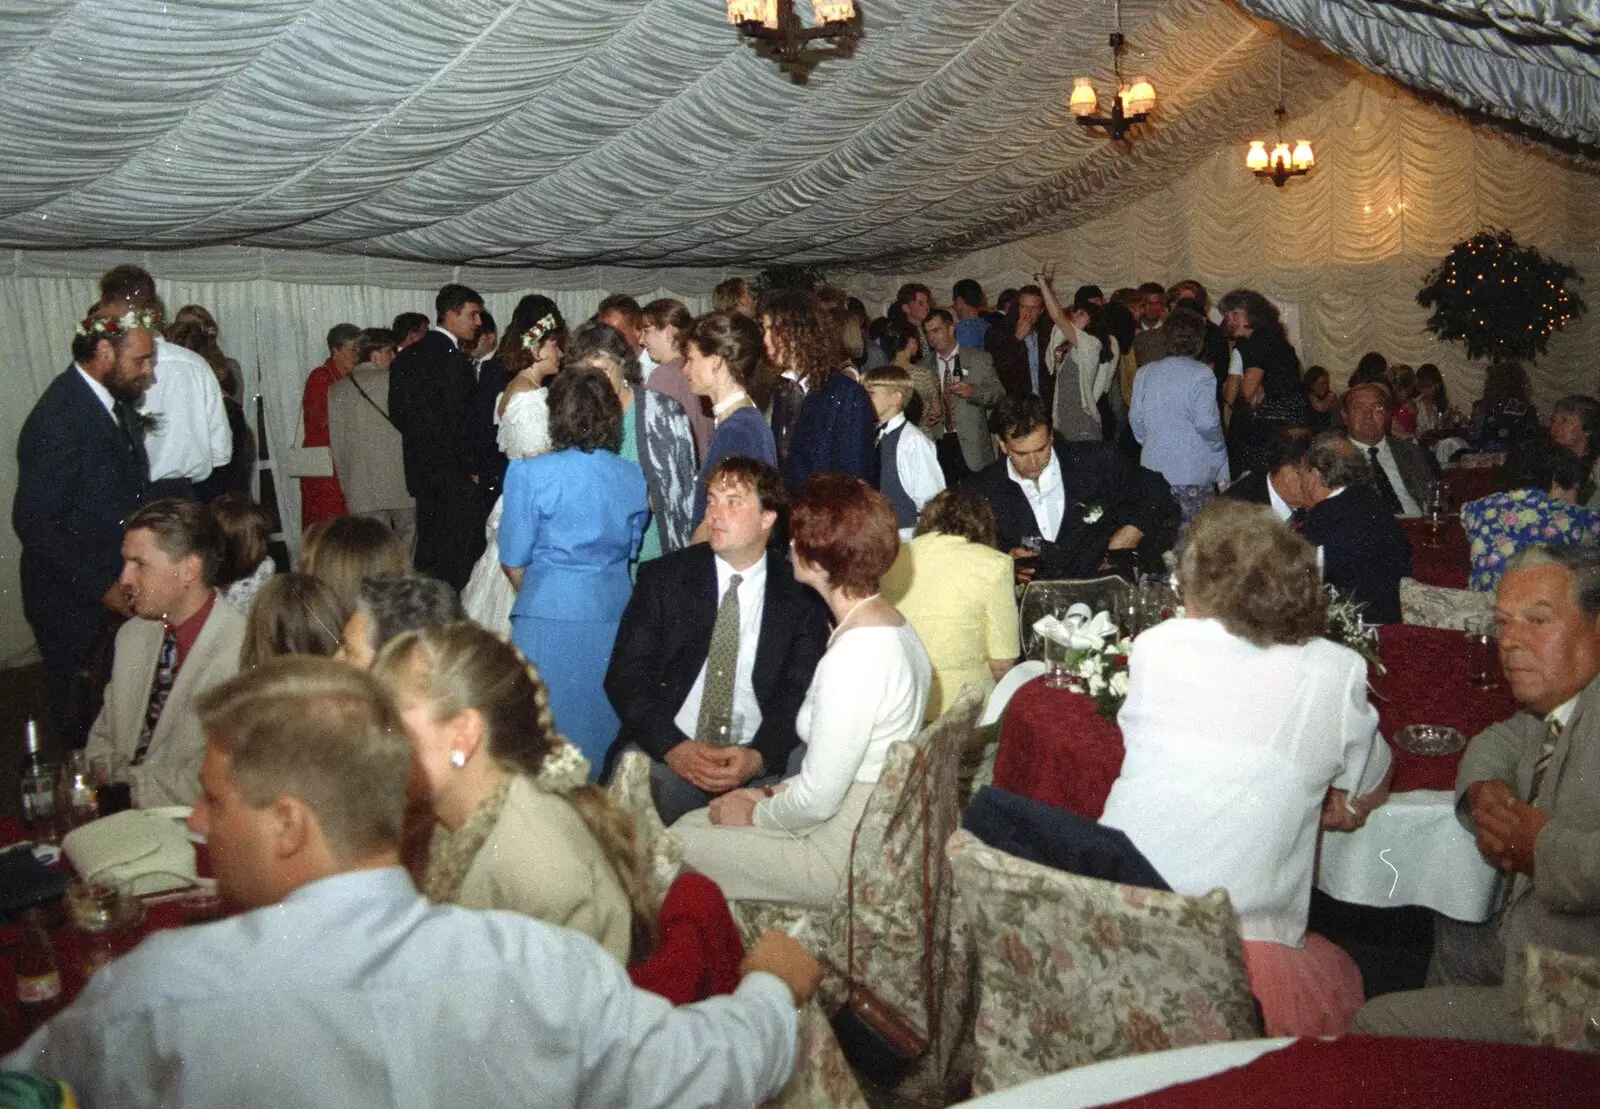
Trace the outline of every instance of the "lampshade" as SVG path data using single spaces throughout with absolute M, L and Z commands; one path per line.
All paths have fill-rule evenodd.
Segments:
M 1076 116 L 1092 116 L 1098 109 L 1098 97 L 1090 78 L 1086 77 L 1076 78 L 1069 104 L 1069 110 Z
M 1140 114 L 1149 112 L 1155 107 L 1156 93 L 1147 76 L 1136 76 L 1125 99 L 1125 111 L 1130 114 Z
M 1247 168 L 1254 172 L 1265 171 L 1269 165 L 1269 160 L 1263 140 L 1253 140 L 1249 144 L 1246 161 Z
M 1289 146 L 1286 142 L 1280 141 L 1274 146 L 1269 160 L 1274 167 L 1281 165 L 1286 169 L 1290 168 L 1292 160 Z
M 778 27 L 778 0 L 727 0 L 728 22 L 733 23 L 757 22 L 773 28 Z
M 1309 170 L 1314 164 L 1314 155 L 1310 141 L 1306 139 L 1299 139 L 1293 151 L 1292 157 L 1294 168 L 1301 170 Z
M 852 0 L 813 0 L 812 6 L 815 19 L 817 23 L 825 23 L 846 22 L 855 17 L 855 6 Z

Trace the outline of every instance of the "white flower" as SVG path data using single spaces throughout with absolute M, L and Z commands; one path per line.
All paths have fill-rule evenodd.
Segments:
M 1091 695 L 1097 696 L 1103 693 L 1107 686 L 1106 680 L 1096 673 L 1089 676 L 1088 681 L 1088 687 Z
M 1104 516 L 1104 508 L 1097 504 L 1082 505 L 1083 509 L 1082 521 L 1087 524 L 1092 524 L 1097 522 Z
M 1109 689 L 1112 694 L 1119 697 L 1125 697 L 1128 691 L 1129 679 L 1127 671 L 1117 671 L 1109 678 Z

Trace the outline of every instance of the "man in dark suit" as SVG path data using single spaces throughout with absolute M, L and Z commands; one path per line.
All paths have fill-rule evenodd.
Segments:
M 481 500 L 482 458 L 470 419 L 475 388 L 473 366 L 465 351 L 475 341 L 481 324 L 482 296 L 461 284 L 443 286 L 436 298 L 437 325 L 397 355 L 390 372 L 389 414 L 402 437 L 406 488 L 416 500 L 417 528 L 414 567 L 462 590 L 485 543 Z
M 19 471 L 11 522 L 23 546 L 20 565 L 23 607 L 45 663 L 51 708 L 63 742 L 81 747 L 96 707 L 74 693 L 74 677 L 111 616 L 128 616 L 132 609 L 121 585 L 123 522 L 148 495 L 149 467 L 136 407 L 155 375 L 154 316 L 132 311 L 114 318 L 90 316 L 71 345 L 74 364 L 50 384 L 24 423 L 17 446 Z
M 1393 515 L 1420 516 L 1426 509 L 1429 487 L 1437 477 L 1430 454 L 1414 443 L 1399 439 L 1389 434 L 1391 419 L 1391 397 L 1387 386 L 1380 381 L 1350 387 L 1343 399 L 1341 413 L 1351 441 L 1366 458 L 1373 471 L 1374 488 Z
M 1109 552 L 1137 550 L 1148 565 L 1159 565 L 1161 553 L 1173 546 L 1179 514 L 1164 477 L 1131 465 L 1113 445 L 1101 442 L 1067 442 L 1052 433 L 1043 399 L 1036 396 L 1007 397 L 996 410 L 991 427 L 1000 440 L 1003 457 L 974 475 L 967 484 L 987 499 L 996 518 L 996 545 L 1024 562 L 1018 569 L 1019 581 L 1090 578 L 1104 571 Z M 1031 539 L 1043 543 L 1035 565 L 1028 564 L 1035 556 L 1022 544 Z
M 798 743 L 795 720 L 827 643 L 826 611 L 818 595 L 795 581 L 786 557 L 767 546 L 785 496 L 782 478 L 774 468 L 742 456 L 722 460 L 708 477 L 709 545 L 697 544 L 641 565 L 635 589 L 622 619 L 604 685 L 622 724 L 611 758 L 633 744 L 652 756 L 652 784 L 657 806 L 666 824 L 731 789 L 781 778 Z
M 1307 502 L 1305 487 L 1308 473 L 1303 461 L 1314 437 L 1307 428 L 1288 427 L 1278 430 L 1273 436 L 1265 466 L 1245 473 L 1227 487 L 1223 495 L 1235 499 L 1269 505 L 1280 521 L 1298 523 L 1303 517 Z
M 492 316 L 485 310 L 475 348 L 478 356 L 473 359 L 475 380 L 471 417 L 479 455 L 477 470 L 479 477 L 479 491 L 485 521 L 500 493 L 508 460 L 499 447 L 495 411 L 500 396 L 514 375 L 506 370 L 495 343 L 497 333 Z
M 1044 297 L 1039 285 L 1026 285 L 1019 290 L 1014 308 L 1006 313 L 1003 322 L 990 328 L 986 337 L 986 350 L 991 357 L 995 371 L 1008 396 L 1016 398 L 1033 394 L 1043 398 L 1046 412 L 1053 411 L 1055 378 L 1048 364 L 1052 322 L 1044 313 Z
M 1304 460 L 1308 469 L 1307 498 L 1310 505 L 1300 529 L 1301 535 L 1320 549 L 1324 580 L 1342 596 L 1363 606 L 1362 617 L 1368 623 L 1400 622 L 1399 580 L 1411 573 L 1410 541 L 1374 487 L 1371 467 L 1356 446 L 1341 432 L 1325 432 L 1315 439 Z

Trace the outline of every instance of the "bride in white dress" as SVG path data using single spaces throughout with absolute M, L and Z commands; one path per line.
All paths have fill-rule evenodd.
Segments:
M 520 344 L 533 360 L 512 379 L 495 407 L 498 447 L 510 460 L 547 453 L 550 447 L 546 382 L 561 366 L 564 332 L 559 315 L 550 312 L 534 322 L 523 336 Z M 509 637 L 510 617 L 517 593 L 501 567 L 498 550 L 498 526 L 502 512 L 502 500 L 497 500 L 487 520 L 487 544 L 461 597 L 467 616 L 496 635 Z

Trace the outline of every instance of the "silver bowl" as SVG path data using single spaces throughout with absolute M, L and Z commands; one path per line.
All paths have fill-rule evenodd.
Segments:
M 1405 751 L 1422 756 L 1447 756 L 1460 752 L 1466 744 L 1466 738 L 1460 730 L 1449 726 L 1425 724 L 1413 724 L 1400 728 L 1395 735 L 1395 743 Z

